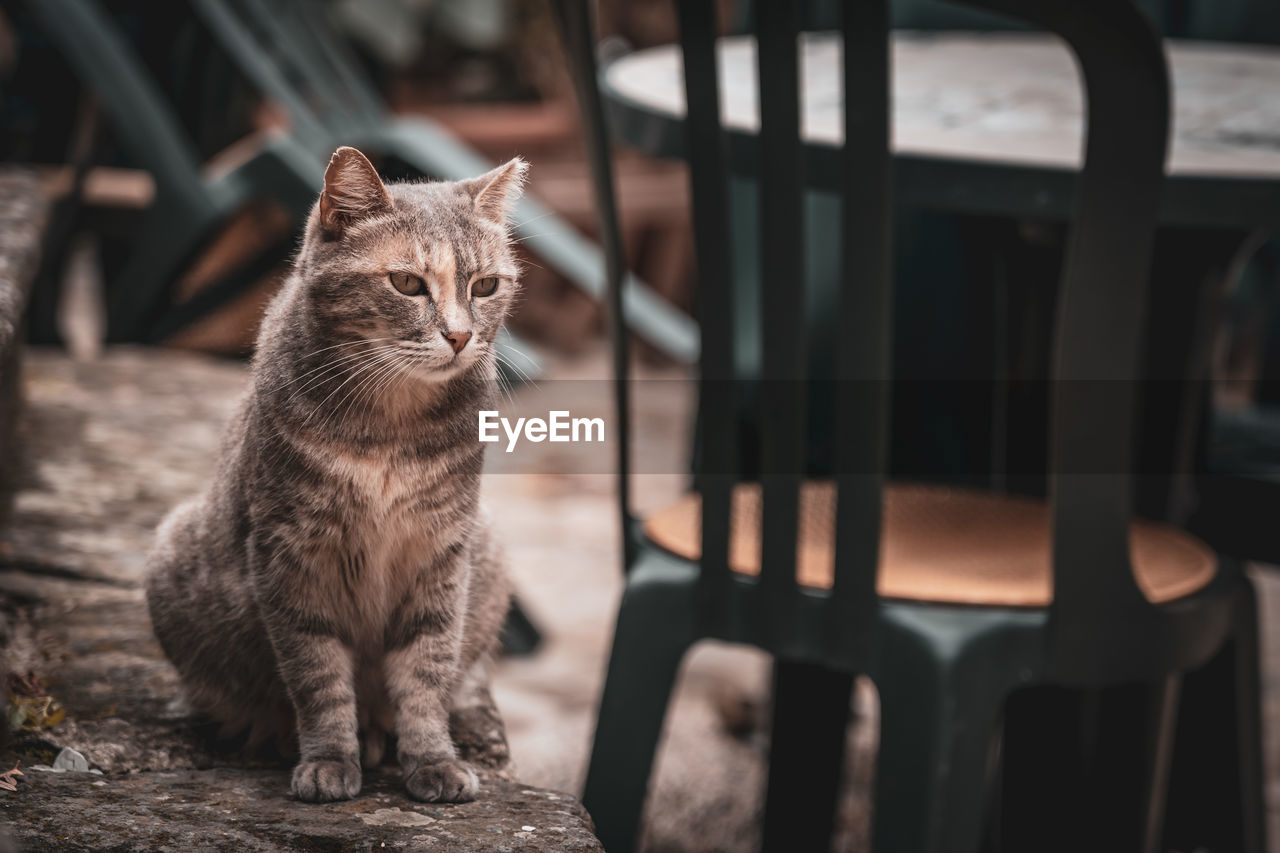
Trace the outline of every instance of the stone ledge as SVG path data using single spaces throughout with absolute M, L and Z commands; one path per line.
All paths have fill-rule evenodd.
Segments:
M 6 524 L 10 513 L 19 453 L 15 439 L 15 431 L 20 410 L 20 330 L 32 280 L 35 275 L 41 250 L 48 210 L 48 201 L 34 172 L 16 167 L 0 167 L 0 529 Z
M 214 770 L 140 773 L 116 777 L 82 773 L 27 770 L 17 793 L 0 792 L 0 816 L 22 849 L 81 851 L 221 851 L 374 850 L 487 851 L 518 850 L 601 851 L 582 806 L 566 795 L 532 789 L 510 781 L 485 778 L 477 801 L 458 805 L 415 804 L 404 796 L 397 771 L 366 773 L 363 793 L 355 800 L 322 805 L 299 805 L 289 794 L 289 772 L 219 768 Z
M 18 333 L 30 286 L 39 260 L 49 205 L 36 174 L 30 170 L 11 166 L 0 166 L 0 354 L 9 353 L 18 344 Z

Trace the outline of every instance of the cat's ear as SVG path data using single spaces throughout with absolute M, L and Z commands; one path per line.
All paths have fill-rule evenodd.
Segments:
M 477 212 L 481 215 L 499 224 L 503 224 L 509 211 L 522 194 L 524 185 L 529 168 L 529 164 L 519 156 L 479 177 L 462 182 L 463 189 L 473 198 Z
M 331 238 L 339 237 L 346 227 L 367 217 L 392 210 L 392 199 L 373 166 L 359 150 L 344 146 L 335 151 L 325 172 L 324 188 L 320 198 L 319 220 L 324 233 Z

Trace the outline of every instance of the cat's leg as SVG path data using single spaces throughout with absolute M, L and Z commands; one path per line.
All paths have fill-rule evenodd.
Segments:
M 298 799 L 310 802 L 324 802 L 350 798 L 360 793 L 361 775 L 355 676 L 355 655 L 345 632 L 304 595 L 314 586 L 301 581 L 307 576 L 300 558 L 279 546 L 267 561 L 259 553 L 254 583 L 258 608 L 273 649 L 279 676 L 294 707 L 300 758 L 292 777 L 292 792 Z
M 463 578 L 465 556 L 457 550 L 448 552 L 441 564 L 422 574 L 418 587 L 392 616 L 387 628 L 384 660 L 389 698 L 394 706 L 398 756 L 410 796 L 428 802 L 466 802 L 475 798 L 479 782 L 473 770 L 458 758 L 449 730 L 449 706 L 461 656 L 465 601 Z
M 347 645 L 336 635 L 312 633 L 277 620 L 269 629 L 281 676 L 295 709 L 300 758 L 292 777 L 292 792 L 298 799 L 310 802 L 324 802 L 351 798 L 359 793 L 362 782 L 353 672 L 353 656 Z

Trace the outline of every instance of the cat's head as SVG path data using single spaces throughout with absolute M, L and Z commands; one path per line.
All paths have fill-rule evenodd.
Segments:
M 381 351 L 413 361 L 416 374 L 428 379 L 448 379 L 491 355 L 497 333 L 517 293 L 519 268 L 506 219 L 521 191 L 528 167 L 519 157 L 477 178 L 456 182 L 385 183 L 360 151 L 344 146 L 335 152 L 326 171 L 324 189 L 311 215 L 298 264 L 306 281 L 309 309 L 324 342 L 337 345 L 365 339 L 374 347 L 395 347 Z

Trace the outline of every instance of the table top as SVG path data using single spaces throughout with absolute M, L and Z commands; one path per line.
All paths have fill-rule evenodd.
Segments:
M 1074 60 L 1064 43 L 1049 35 L 1021 33 L 895 33 L 893 48 L 893 149 L 902 158 L 1012 170 L 1064 173 L 1068 180 L 1082 162 L 1082 90 Z M 1166 44 L 1172 73 L 1174 114 L 1169 172 L 1173 178 L 1201 179 L 1196 189 L 1231 190 L 1220 182 L 1268 184 L 1267 204 L 1280 200 L 1280 48 L 1172 40 Z M 628 54 L 604 67 L 600 82 L 614 112 L 626 114 L 623 136 L 654 154 L 679 154 L 678 127 L 685 109 L 679 47 L 668 45 Z M 833 33 L 810 33 L 802 36 L 803 130 L 810 147 L 832 149 L 842 142 L 843 99 L 840 78 L 841 39 Z M 754 38 L 739 36 L 719 40 L 722 121 L 729 130 L 748 135 L 759 129 Z M 1195 200 L 1175 197 L 1175 203 L 1195 207 Z M 1195 210 L 1181 210 L 1183 219 L 1195 220 Z

